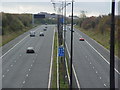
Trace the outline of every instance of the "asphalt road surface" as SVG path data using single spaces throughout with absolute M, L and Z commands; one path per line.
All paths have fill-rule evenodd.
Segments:
M 74 50 L 73 57 L 73 65 L 75 69 L 77 78 L 80 86 L 80 88 L 108 88 L 110 87 L 110 83 L 109 79 L 110 75 L 109 55 L 109 51 L 104 48 L 99 44 L 86 35 L 80 31 L 76 29 L 73 30 L 75 30 L 74 35 L 73 52 Z M 115 63 L 116 68 L 115 71 L 115 84 L 117 89 L 118 87 L 118 80 L 120 80 L 120 74 L 118 68 L 118 63 L 120 63 L 118 59 L 119 58 L 116 58 Z M 68 49 L 69 53 L 70 51 L 70 40 L 71 32 L 68 28 L 66 32 L 66 42 Z M 82 37 L 86 40 L 84 41 L 79 41 L 79 37 L 80 39 Z
M 54 31 L 54 26 L 52 25 L 47 25 L 47 31 L 43 31 L 43 28 L 45 28 L 45 25 L 41 25 L 43 26 L 39 26 L 31 30 L 35 30 L 36 35 L 35 37 L 31 37 L 29 36 L 29 32 L 27 32 L 17 38 L 4 46 L 3 49 L 3 56 L 1 56 L 2 58 L 2 88 L 48 88 L 49 77 L 50 67 L 51 58 L 53 41 Z M 28 47 L 34 47 L 35 51 L 35 53 L 33 54 L 28 54 L 27 55 L 26 50 Z M 40 37 L 39 34 L 42 31 L 44 33 L 44 37 Z M 12 46 L 10 45 L 13 44 Z

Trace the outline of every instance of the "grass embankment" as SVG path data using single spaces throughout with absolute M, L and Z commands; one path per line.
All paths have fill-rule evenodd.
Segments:
M 53 54 L 54 56 L 53 61 L 52 74 L 52 83 L 51 88 L 57 88 L 57 32 L 55 32 L 54 43 L 54 50 Z
M 89 30 L 86 30 L 82 28 L 80 28 L 77 26 L 75 27 L 78 29 L 93 39 L 99 43 L 107 49 L 109 50 L 110 48 L 110 31 L 106 30 L 104 33 L 105 34 L 102 34 L 98 31 L 100 30 L 91 30 L 93 29 Z M 118 57 L 118 43 L 116 40 L 115 45 L 115 53 Z M 117 33 L 117 32 L 116 31 L 116 33 Z
M 23 29 L 23 30 L 15 32 L 10 32 L 2 36 L 1 35 L 0 38 L 2 37 L 2 43 L 0 43 L 0 47 L 2 44 L 2 46 L 14 39 L 25 32 L 26 32 L 33 28 L 32 26 L 28 27 Z M 34 27 L 35 27 L 35 26 L 34 25 Z

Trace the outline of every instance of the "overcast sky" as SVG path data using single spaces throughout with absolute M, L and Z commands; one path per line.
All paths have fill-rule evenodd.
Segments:
M 52 3 L 51 5 L 51 0 L 1 0 L 2 2 L 0 6 L 1 10 L 0 11 L 11 13 L 35 13 L 33 14 L 41 12 L 56 13 L 54 10 Z M 89 0 L 89 3 L 88 0 L 84 0 L 84 3 L 83 1 L 82 3 L 83 0 L 75 0 L 74 5 L 74 15 L 80 16 L 78 15 L 80 15 L 82 10 L 86 11 L 86 15 L 88 16 L 92 16 L 105 15 L 110 13 L 111 11 L 111 4 L 110 0 Z M 67 16 L 71 14 L 71 5 L 70 5 L 68 6 L 67 7 Z M 61 2 L 59 1 L 61 0 L 52 0 L 52 1 L 57 3 L 56 6 L 57 7 L 59 7 Z M 118 6 L 116 1 L 116 15 L 118 12 Z M 72 1 L 70 0 L 65 0 L 68 1 Z

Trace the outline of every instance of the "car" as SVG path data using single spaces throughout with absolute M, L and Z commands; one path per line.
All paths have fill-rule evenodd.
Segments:
M 32 47 L 28 47 L 26 51 L 26 53 L 35 53 L 34 48 Z
M 79 41 L 84 41 L 86 39 L 82 38 L 79 38 Z
M 39 36 L 44 36 L 44 33 L 42 32 L 41 31 Z
M 46 31 L 48 29 L 44 28 L 43 30 Z
M 30 37 L 35 37 L 35 31 L 30 31 Z
M 47 28 L 47 27 L 48 26 L 44 27 Z

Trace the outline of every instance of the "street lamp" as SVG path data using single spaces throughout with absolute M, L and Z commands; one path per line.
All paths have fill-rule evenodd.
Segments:
M 70 57 L 71 55 L 70 60 L 70 90 L 72 90 L 72 67 L 73 55 L 73 2 L 75 1 L 72 0 L 72 9 L 71 22 L 71 48 Z
M 111 18 L 111 33 L 110 46 L 110 90 L 115 90 L 115 71 L 114 68 L 115 67 L 114 63 L 115 65 L 114 61 L 115 63 L 114 58 L 114 46 L 115 32 L 115 0 L 112 0 L 112 9 L 111 13 L 112 11 Z

